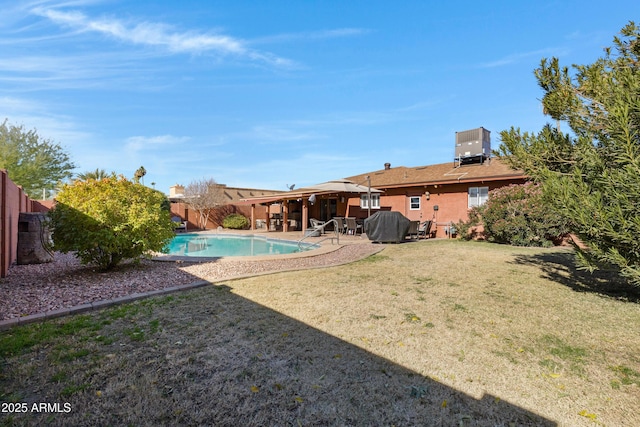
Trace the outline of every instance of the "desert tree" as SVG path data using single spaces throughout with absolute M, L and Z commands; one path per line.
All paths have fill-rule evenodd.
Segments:
M 224 186 L 220 185 L 214 179 L 206 178 L 205 179 L 195 180 L 186 186 L 184 192 L 184 201 L 187 206 L 198 213 L 198 228 L 205 229 L 208 222 L 211 216 L 212 210 L 223 205 L 224 205 Z
M 22 126 L 10 125 L 6 119 L 0 126 L 0 169 L 6 169 L 11 180 L 15 183 L 22 186 L 24 190 L 30 197 L 35 198 L 40 196 L 44 189 L 54 189 L 63 181 L 72 177 L 72 171 L 75 167 L 66 151 L 60 145 L 40 136 L 35 129 L 27 130 Z
M 582 267 L 592 270 L 603 267 L 612 267 L 637 287 L 640 283 L 640 172 L 640 29 L 630 21 L 613 40 L 613 46 L 605 49 L 603 55 L 592 64 L 563 67 L 557 58 L 543 59 L 534 74 L 544 93 L 542 100 L 544 110 L 556 123 L 546 125 L 538 134 L 523 132 L 516 128 L 501 132 L 502 143 L 499 150 L 514 167 L 521 168 L 542 185 L 546 200 L 569 220 L 571 229 L 584 245 L 577 245 L 578 259 Z M 562 133 L 559 128 L 561 122 L 568 125 L 571 133 Z

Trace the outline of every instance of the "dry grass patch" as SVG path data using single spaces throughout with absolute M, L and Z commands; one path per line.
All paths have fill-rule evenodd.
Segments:
M 470 426 L 521 425 L 639 425 L 640 377 L 640 309 L 633 295 L 626 299 L 587 292 L 601 279 L 573 274 L 571 254 L 565 251 L 518 248 L 471 242 L 427 241 L 387 246 L 384 251 L 362 261 L 340 267 L 284 273 L 233 281 L 171 297 L 151 299 L 95 313 L 11 330 L 0 335 L 0 401 L 5 402 L 70 402 L 74 410 L 68 414 L 1 414 L 0 424 L 116 425 L 433 425 Z

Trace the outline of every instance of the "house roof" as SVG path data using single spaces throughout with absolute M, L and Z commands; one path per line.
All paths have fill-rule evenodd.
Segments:
M 412 167 L 401 166 L 365 173 L 346 178 L 357 183 L 367 182 L 367 175 L 371 180 L 370 185 L 378 189 L 443 184 L 495 181 L 509 179 L 523 179 L 527 177 L 523 171 L 513 169 L 505 162 L 495 157 L 480 163 L 458 165 L 453 162 L 424 166 Z
M 345 178 L 357 184 L 364 185 L 367 181 L 367 175 L 371 180 L 370 184 L 372 188 L 383 190 L 388 188 L 464 183 L 484 182 L 527 178 L 523 171 L 512 169 L 508 164 L 495 157 L 480 163 L 456 165 L 452 162 L 432 165 L 413 167 L 406 167 L 402 166 L 365 173 Z M 243 203 L 270 203 L 278 201 L 305 198 L 312 194 L 320 195 L 337 193 L 334 191 L 324 191 L 311 187 L 286 192 L 255 197 L 242 198 Z

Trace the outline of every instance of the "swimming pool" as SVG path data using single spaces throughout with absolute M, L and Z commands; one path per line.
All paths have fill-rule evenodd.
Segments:
M 290 254 L 318 248 L 318 245 L 303 243 L 299 247 L 297 242 L 270 238 L 253 235 L 206 234 L 187 233 L 176 235 L 168 245 L 168 254 L 176 256 L 201 257 L 245 256 Z

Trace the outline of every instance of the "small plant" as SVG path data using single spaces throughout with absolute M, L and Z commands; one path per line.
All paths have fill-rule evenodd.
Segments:
M 143 329 L 138 326 L 137 326 L 133 328 L 128 328 L 124 330 L 124 333 L 133 341 L 144 341 L 145 339 L 145 334 Z
M 421 319 L 414 313 L 405 313 L 404 315 L 406 321 L 412 323 L 416 323 L 420 322 Z
M 428 391 L 428 388 L 423 386 L 411 386 L 410 391 L 410 396 L 416 398 L 421 398 L 425 397 Z
M 249 226 L 249 220 L 244 216 L 240 214 L 234 214 L 229 215 L 225 217 L 222 224 L 224 228 L 233 229 L 247 229 Z
M 460 311 L 464 312 L 468 311 L 466 307 L 463 305 L 455 303 L 453 308 L 455 312 L 456 311 Z
M 462 220 L 453 224 L 457 231 L 458 229 L 458 236 L 463 240 L 471 240 L 484 237 L 484 233 L 477 231 L 482 224 L 481 213 L 484 206 L 476 206 L 471 208 L 468 212 L 468 218 L 466 221 Z

